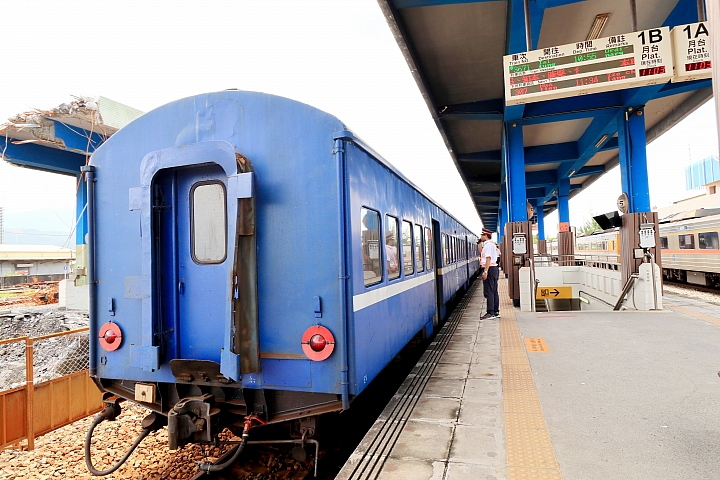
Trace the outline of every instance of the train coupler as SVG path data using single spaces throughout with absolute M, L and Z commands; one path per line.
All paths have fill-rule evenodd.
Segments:
M 217 419 L 220 410 L 214 406 L 214 396 L 209 394 L 196 397 L 188 397 L 178 401 L 168 414 L 168 444 L 170 450 L 175 450 L 180 446 L 191 441 L 196 443 L 201 442 L 211 442 L 216 433 Z

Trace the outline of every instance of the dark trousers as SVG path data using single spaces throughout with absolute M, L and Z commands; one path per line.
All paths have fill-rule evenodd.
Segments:
M 488 271 L 487 278 L 483 280 L 484 296 L 487 300 L 487 313 L 499 313 L 499 301 L 498 286 L 499 268 L 496 266 L 491 266 Z

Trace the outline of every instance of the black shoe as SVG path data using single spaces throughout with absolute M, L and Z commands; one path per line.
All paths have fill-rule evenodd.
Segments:
M 486 314 L 480 317 L 480 320 L 485 320 L 489 319 L 496 318 L 492 313 L 488 312 Z

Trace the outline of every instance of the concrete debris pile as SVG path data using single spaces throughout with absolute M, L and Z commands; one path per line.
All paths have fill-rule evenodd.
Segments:
M 5 310 L 0 310 L 0 340 L 26 336 L 34 337 L 86 327 L 90 324 L 87 312 L 67 310 L 60 310 L 55 304 L 50 306 Z M 36 382 L 41 382 L 87 368 L 88 356 L 88 333 L 83 333 L 36 341 L 34 347 L 34 376 Z M 0 345 L 0 391 L 22 386 L 25 382 L 26 370 L 24 341 Z
M 82 152 L 88 151 L 88 147 L 78 149 L 68 147 L 63 139 L 63 135 L 58 132 L 56 122 L 58 122 L 76 133 L 86 136 L 83 130 L 99 135 L 104 140 L 118 130 L 104 124 L 99 105 L 99 98 L 84 96 L 72 96 L 72 100 L 48 110 L 36 109 L 18 114 L 8 119 L 9 121 L 0 125 L 0 133 L 12 139 L 14 144 L 21 144 L 32 143 L 56 148 Z M 98 139 L 87 138 L 92 143 Z M 91 145 L 95 147 L 99 145 Z

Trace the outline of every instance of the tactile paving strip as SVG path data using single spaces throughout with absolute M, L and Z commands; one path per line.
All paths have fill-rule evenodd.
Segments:
M 525 344 L 516 321 L 513 304 L 507 293 L 507 281 L 501 281 L 499 286 L 501 301 L 501 315 L 500 324 L 501 342 L 502 382 L 508 475 L 508 480 L 562 480 L 562 476 L 544 418 L 529 362 Z
M 716 317 L 700 312 L 684 307 L 670 304 L 666 302 L 663 306 L 672 310 L 686 315 L 715 325 L 720 326 L 720 318 Z

